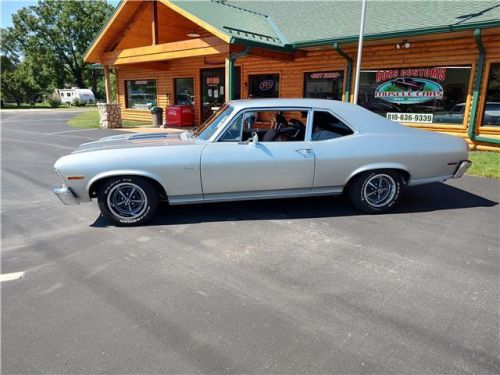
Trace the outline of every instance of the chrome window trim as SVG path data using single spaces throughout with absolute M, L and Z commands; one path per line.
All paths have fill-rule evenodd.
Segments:
M 314 142 L 335 141 L 343 138 L 350 137 L 361 134 L 348 122 L 345 119 L 340 116 L 332 111 L 331 109 L 321 108 L 313 108 L 313 117 L 314 115 L 314 111 L 322 111 L 330 113 L 332 115 L 342 121 L 344 125 L 348 127 L 352 132 L 352 134 L 326 140 L 312 140 L 312 126 L 313 124 L 311 122 L 311 136 L 309 139 L 310 142 Z
M 312 107 L 298 107 L 295 106 L 291 107 L 260 107 L 248 108 L 242 109 L 234 114 L 228 121 L 223 128 L 216 136 L 211 142 L 214 143 L 218 143 L 223 134 L 229 127 L 233 122 L 233 120 L 238 118 L 240 114 L 242 115 L 247 112 L 264 111 L 298 111 L 300 112 L 307 111 L 306 132 L 305 137 L 303 141 L 290 141 L 293 142 L 302 142 L 309 141 L 310 137 L 310 129 L 312 124 L 311 120 L 312 116 L 311 116 L 313 109 Z M 240 143 L 237 141 L 224 141 L 220 143 Z M 265 143 L 273 143 L 271 142 L 262 142 Z

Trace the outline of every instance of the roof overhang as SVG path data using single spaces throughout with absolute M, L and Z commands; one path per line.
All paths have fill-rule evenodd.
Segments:
M 478 29 L 500 27 L 500 21 L 490 21 L 492 22 L 475 23 L 471 23 L 460 25 L 453 25 L 431 28 L 407 30 L 404 31 L 364 35 L 364 40 L 377 40 L 398 38 L 407 37 L 449 33 L 460 31 L 473 30 Z M 302 48 L 320 46 L 331 45 L 335 43 L 342 44 L 357 42 L 359 39 L 359 35 L 353 35 L 340 38 L 327 39 L 308 41 L 297 42 L 292 45 L 293 48 Z

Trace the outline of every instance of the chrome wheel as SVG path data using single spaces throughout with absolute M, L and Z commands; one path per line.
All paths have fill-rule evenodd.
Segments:
M 372 176 L 366 181 L 364 185 L 362 194 L 364 199 L 370 206 L 375 207 L 381 207 L 386 205 L 391 202 L 394 198 L 396 194 L 397 190 L 397 185 L 395 180 L 390 176 L 386 174 L 377 174 Z
M 107 206 L 112 213 L 117 216 L 124 219 L 134 219 L 139 217 L 144 214 L 148 206 L 147 195 L 141 187 L 133 183 L 123 182 L 112 187 L 107 196 Z

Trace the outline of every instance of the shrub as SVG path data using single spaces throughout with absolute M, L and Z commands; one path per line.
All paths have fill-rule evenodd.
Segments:
M 72 101 L 72 105 L 77 107 L 81 107 L 86 105 L 86 102 L 79 100 L 81 99 L 75 98 Z
M 55 95 L 49 97 L 47 101 L 50 107 L 53 108 L 57 108 L 61 103 L 61 101 L 59 97 Z

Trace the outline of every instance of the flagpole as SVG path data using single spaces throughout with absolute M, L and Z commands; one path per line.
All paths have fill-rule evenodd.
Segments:
M 365 18 L 366 6 L 366 0 L 362 0 L 361 20 L 360 27 L 358 47 L 355 79 L 354 96 L 353 101 L 356 105 L 358 101 L 359 81 L 361 64 L 362 56 L 363 43 L 364 31 Z

